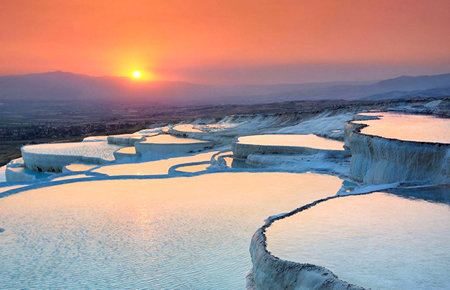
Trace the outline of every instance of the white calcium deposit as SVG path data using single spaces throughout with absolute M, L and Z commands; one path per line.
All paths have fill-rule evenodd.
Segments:
M 83 142 L 30 145 L 22 147 L 22 158 L 12 161 L 0 170 L 0 288 L 164 288 L 243 289 L 245 280 L 249 289 L 360 289 L 364 285 L 350 272 L 341 277 L 332 264 L 310 264 L 300 256 L 291 261 L 273 254 L 267 246 L 266 230 L 275 222 L 328 202 L 354 195 L 363 200 L 369 192 L 417 187 L 418 191 L 411 197 L 424 202 L 448 203 L 449 166 L 450 162 L 449 144 L 438 140 L 407 140 L 360 130 L 367 125 L 376 125 L 376 120 L 363 124 L 350 120 L 374 118 L 371 116 L 357 116 L 358 108 L 351 107 L 324 112 L 246 115 L 228 116 L 219 121 L 199 120 L 142 130 L 133 134 L 86 137 Z M 443 112 L 446 103 L 432 101 L 420 106 L 421 112 Z M 443 183 L 444 192 L 427 192 L 420 186 Z M 405 102 L 398 110 L 413 111 L 420 107 Z M 403 208 L 410 215 L 421 215 L 420 209 Z M 433 288 L 433 281 L 421 281 L 423 288 Z M 391 261 L 379 254 L 381 265 L 389 265 Z M 380 288 L 389 288 L 387 280 L 380 277 Z M 414 270 L 406 265 L 401 269 L 406 276 Z M 316 257 L 317 248 L 309 254 Z M 427 239 L 412 235 L 411 239 Z M 347 251 L 353 250 L 349 242 Z M 387 247 L 377 247 L 382 252 Z M 395 122 L 386 126 L 397 126 Z
M 388 134 L 388 137 L 374 135 L 364 132 L 366 126 L 376 126 L 376 121 L 372 121 L 367 124 L 360 124 L 360 122 L 351 122 L 347 123 L 345 131 L 346 138 L 345 143 L 351 152 L 350 176 L 359 182 L 379 184 L 381 183 L 404 182 L 449 183 L 450 178 L 450 144 L 446 143 L 432 142 L 432 140 L 445 140 L 446 136 L 441 136 L 440 134 L 448 134 L 444 128 L 438 131 L 440 136 L 424 136 L 425 132 L 421 134 L 423 140 L 428 140 L 428 142 L 422 141 L 411 141 L 414 135 L 414 127 L 404 126 L 404 129 L 410 128 L 408 140 L 403 140 L 400 138 L 409 132 L 402 131 L 397 140 L 395 133 Z M 440 125 L 443 120 L 435 118 Z M 396 126 L 396 122 L 392 122 L 390 126 Z M 450 120 L 446 120 L 445 123 L 450 125 Z

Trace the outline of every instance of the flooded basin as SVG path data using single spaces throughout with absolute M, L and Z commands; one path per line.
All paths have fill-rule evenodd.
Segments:
M 135 157 L 137 156 L 136 152 L 136 148 L 134 146 L 130 146 L 128 147 L 124 147 L 114 152 L 114 157 L 115 155 L 116 160 L 118 160 L 122 158 L 126 158 Z
M 277 134 L 276 134 L 268 134 L 264 135 L 258 135 L 239 137 L 238 143 L 245 144 L 253 145 L 270 146 L 284 146 L 301 147 L 305 147 L 326 150 L 343 150 L 343 142 L 328 139 L 317 136 L 312 134 L 304 135 Z
M 312 174 L 272 173 L 216 173 L 187 178 L 153 179 L 135 180 L 131 179 L 81 182 L 70 183 L 22 192 L 0 199 L 0 227 L 5 230 L 0 234 L 0 280 L 4 288 L 121 288 L 243 289 L 245 281 L 245 276 L 251 266 L 248 250 L 249 241 L 256 228 L 260 226 L 267 216 L 288 211 L 295 207 L 335 193 L 342 186 L 342 180 L 332 176 Z
M 219 151 L 212 151 L 194 155 L 179 157 L 165 159 L 154 161 L 143 162 L 137 163 L 121 164 L 117 164 L 108 166 L 103 166 L 99 168 L 93 171 L 113 176 L 114 175 L 157 175 L 168 174 L 169 169 L 173 166 L 185 163 L 208 161 L 210 161 L 213 155 Z
M 173 130 L 181 132 L 190 132 L 203 133 L 203 131 L 197 128 L 196 129 L 196 125 L 190 124 L 181 124 L 179 125 L 173 126 Z
M 155 136 L 146 138 L 146 140 L 138 143 L 141 144 L 166 144 L 164 145 L 171 144 L 182 144 L 203 143 L 209 143 L 206 141 L 189 138 L 182 138 L 167 134 L 162 134 Z
M 197 139 L 187 138 L 182 138 L 166 134 L 163 134 L 151 137 L 147 137 L 144 141 L 142 141 L 135 143 L 136 152 L 140 154 L 144 154 L 148 153 L 159 154 L 186 153 L 199 151 L 207 147 L 211 146 L 211 142 Z
M 96 167 L 97 165 L 84 164 L 80 163 L 74 163 L 68 165 L 63 168 L 63 172 L 82 172 L 90 170 Z
M 366 116 L 381 116 L 381 119 L 358 121 L 353 121 L 346 124 L 346 146 L 351 150 L 350 174 L 352 178 L 360 182 L 377 184 L 399 182 L 419 182 L 431 184 L 444 184 L 449 182 L 450 162 L 450 119 L 437 118 L 432 116 L 391 113 L 365 113 Z
M 207 168 L 212 164 L 197 164 L 199 165 L 194 165 L 184 166 L 177 168 L 178 171 L 187 172 L 191 173 L 196 172 L 207 170 Z
M 450 143 L 450 119 L 446 118 L 439 118 L 427 115 L 418 115 L 385 112 L 381 113 L 367 113 L 361 114 L 367 116 L 380 116 L 380 119 L 357 121 L 352 121 L 355 123 L 370 125 L 360 131 L 365 134 L 408 141 L 425 142 Z
M 306 135 L 286 134 L 266 134 L 264 135 L 254 135 L 239 137 L 232 145 L 233 155 L 238 158 L 247 158 L 248 155 L 253 154 L 309 154 L 324 153 L 332 155 L 339 156 L 344 154 L 343 142 L 324 138 L 311 134 Z
M 318 265 L 328 268 L 340 278 L 348 282 L 372 289 L 446 289 L 450 283 L 448 272 L 450 268 L 450 208 L 448 204 L 434 203 L 418 199 L 410 199 L 386 193 L 375 193 L 367 195 L 342 197 L 324 202 L 290 217 L 276 221 L 266 230 L 267 248 L 273 255 L 285 260 Z M 419 197 L 420 193 L 411 196 Z

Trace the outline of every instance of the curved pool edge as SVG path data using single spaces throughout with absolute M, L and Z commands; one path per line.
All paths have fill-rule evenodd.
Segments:
M 371 184 L 378 184 L 396 182 L 409 182 L 424 181 L 436 184 L 448 183 L 450 176 L 450 144 L 434 142 L 412 141 L 396 139 L 362 133 L 361 130 L 370 125 L 355 123 L 352 121 L 347 122 L 345 126 L 345 148 L 351 152 L 350 169 L 350 175 L 355 181 Z
M 268 219 L 265 224 L 256 231 L 251 239 L 250 248 L 250 254 L 253 266 L 246 278 L 246 288 L 249 289 L 313 289 L 340 289 L 361 290 L 365 288 L 347 282 L 341 279 L 328 269 L 324 267 L 311 264 L 294 262 L 281 259 L 271 254 L 267 248 L 267 240 L 265 234 L 266 229 L 271 226 L 273 222 L 293 215 L 310 208 L 322 202 L 341 197 L 337 195 L 315 201 L 294 210 L 288 213 Z
M 349 153 L 345 150 L 318 149 L 310 147 L 304 146 L 287 146 L 265 145 L 250 144 L 240 143 L 237 140 L 233 141 L 231 146 L 234 157 L 244 159 L 249 155 L 254 154 L 282 154 L 289 155 L 300 154 L 311 155 L 319 153 L 324 153 L 331 157 L 345 157 Z

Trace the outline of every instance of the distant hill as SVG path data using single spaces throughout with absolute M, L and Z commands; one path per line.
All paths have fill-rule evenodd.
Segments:
M 445 74 L 425 76 L 405 76 L 369 83 L 309 83 L 287 84 L 219 86 L 196 84 L 184 82 L 136 82 L 127 78 L 117 77 L 96 77 L 57 71 L 53 72 L 35 74 L 0 76 L 0 102 L 15 101 L 47 101 L 60 102 L 69 101 L 73 102 L 102 103 L 108 102 L 133 103 L 139 102 L 157 104 L 183 105 L 194 104 L 248 104 L 283 101 L 302 100 L 335 99 L 368 99 L 373 100 L 393 98 L 401 98 L 409 96 L 438 96 L 449 95 L 450 81 L 450 74 Z
M 374 95 L 364 98 L 364 100 L 382 100 L 397 99 L 401 99 L 413 97 L 435 97 L 450 96 L 450 86 L 444 87 L 421 90 L 403 91 L 392 91 L 384 93 Z
M 255 97 L 261 101 L 268 101 L 276 98 L 280 100 L 304 100 L 327 99 L 342 99 L 351 100 L 362 99 L 373 100 L 395 98 L 401 98 L 409 96 L 448 96 L 449 94 L 446 88 L 450 87 L 450 74 L 445 74 L 426 76 L 404 76 L 371 83 L 355 84 L 333 84 L 320 87 L 314 87 L 307 89 L 303 89 L 262 95 Z
M 190 96 L 200 92 L 202 96 L 208 89 L 206 86 L 180 82 L 134 82 L 128 78 L 114 77 L 95 77 L 73 73 L 56 71 L 52 72 L 36 74 L 0 76 L 0 100 L 30 100 L 59 101 L 90 101 L 94 102 L 99 101 L 121 102 L 142 101 L 157 102 L 162 101 L 166 98 L 176 98 L 180 96 Z

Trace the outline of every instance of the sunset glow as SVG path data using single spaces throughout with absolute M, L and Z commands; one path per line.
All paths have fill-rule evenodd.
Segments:
M 447 289 L 450 284 L 450 215 L 448 198 L 450 163 L 450 0 L 137 0 L 131 1 L 91 0 L 0 0 L 0 289 L 112 289 L 324 289 Z
M 405 74 L 429 74 L 446 72 L 450 63 L 450 41 L 448 35 L 450 27 L 450 0 L 369 1 L 365 0 L 281 1 L 204 1 L 200 0 L 140 1 L 129 2 L 100 0 L 92 1 L 17 0 L 2 2 L 0 9 L 0 75 L 30 73 L 59 70 L 91 75 L 110 75 L 130 77 L 129 66 L 139 65 L 143 80 L 148 78 L 146 71 L 150 70 L 161 80 L 173 80 L 203 83 L 297 82 L 347 79 L 377 79 Z
M 139 77 L 140 79 L 142 75 L 140 71 L 134 71 L 132 74 L 133 78 L 139 79 Z

